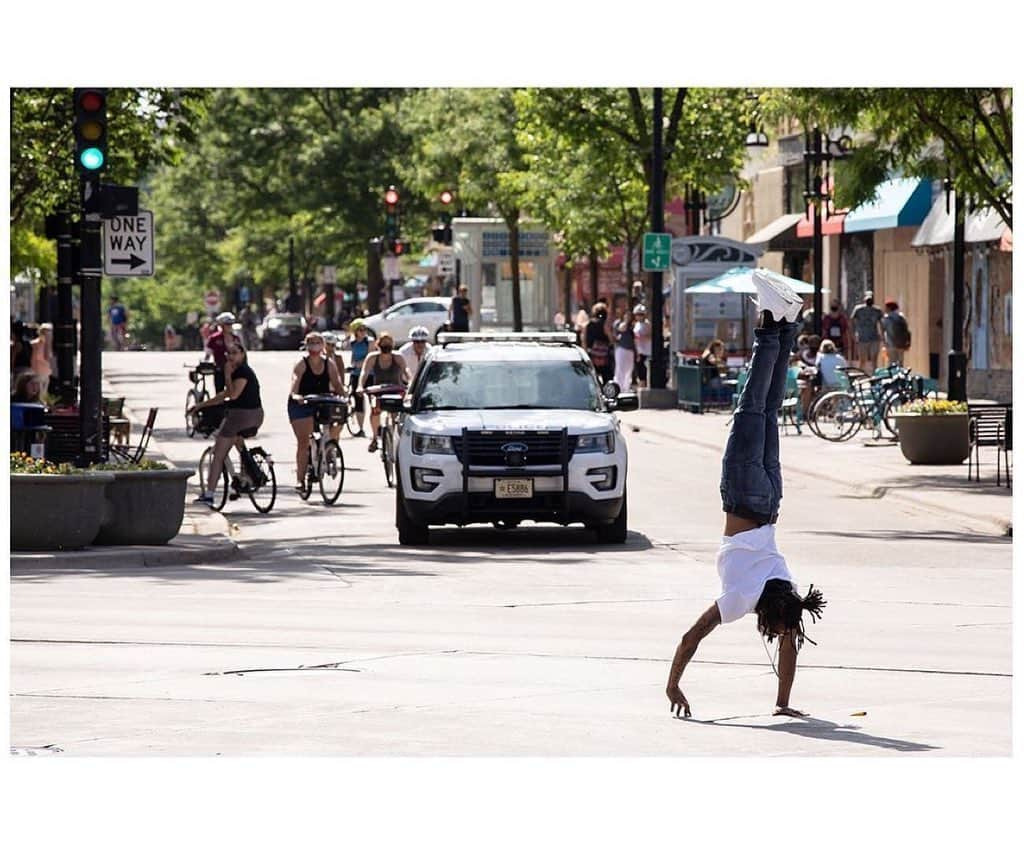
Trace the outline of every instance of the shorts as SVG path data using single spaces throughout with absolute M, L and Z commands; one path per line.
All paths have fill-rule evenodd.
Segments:
M 257 429 L 261 426 L 264 419 L 264 412 L 262 408 L 249 409 L 245 408 L 228 408 L 220 425 L 215 433 L 217 437 L 233 438 L 239 436 L 240 432 L 250 429 Z
M 879 354 L 881 343 L 879 339 L 873 341 L 857 342 L 857 354 L 860 359 L 869 359 L 876 360 Z
M 303 404 L 289 398 L 287 406 L 288 417 L 290 421 L 313 418 L 316 413 L 316 406 Z

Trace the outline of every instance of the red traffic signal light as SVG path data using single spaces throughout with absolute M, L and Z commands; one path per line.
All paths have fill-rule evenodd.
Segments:
M 384 197 L 386 205 L 392 206 L 397 205 L 400 200 L 400 196 L 397 190 L 392 186 L 390 186 L 385 193 Z
M 396 240 L 393 244 L 393 251 L 394 255 L 398 256 L 403 255 L 406 249 L 406 243 L 400 240 Z
M 448 205 L 452 203 L 454 199 L 454 193 L 446 188 L 440 193 L 439 198 L 440 202 L 444 205 Z

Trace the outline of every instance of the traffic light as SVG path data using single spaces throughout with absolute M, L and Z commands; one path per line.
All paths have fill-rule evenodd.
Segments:
M 84 175 L 97 174 L 105 167 L 107 159 L 107 138 L 106 89 L 96 88 L 76 88 L 73 93 L 75 121 L 74 126 L 75 148 L 75 165 L 77 170 Z
M 399 193 L 394 186 L 390 186 L 384 195 L 385 205 L 385 243 L 394 243 L 398 241 L 400 237 L 400 197 Z
M 394 255 L 399 256 L 406 254 L 408 251 L 408 242 L 401 240 L 397 240 L 392 243 L 392 251 Z
M 442 205 L 443 209 L 440 215 L 440 226 L 433 228 L 432 232 L 433 240 L 438 243 L 448 245 L 452 244 L 452 235 L 451 222 L 452 216 L 448 209 L 454 199 L 454 194 L 451 190 L 445 189 L 440 193 L 439 198 Z

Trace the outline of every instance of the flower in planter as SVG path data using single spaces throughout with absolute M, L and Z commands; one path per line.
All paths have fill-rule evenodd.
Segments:
M 112 463 L 96 464 L 90 468 L 100 471 L 112 471 L 116 472 L 133 471 L 167 470 L 168 466 L 164 463 L 147 459 L 143 459 L 138 464 L 129 462 L 123 463 Z
M 49 475 L 65 475 L 76 474 L 81 472 L 68 463 L 56 464 L 41 458 L 34 458 L 22 452 L 11 452 L 10 473 Z
M 963 402 L 942 399 L 926 398 L 913 401 L 900 407 L 899 414 L 920 415 L 939 415 L 966 414 L 968 409 L 967 404 Z

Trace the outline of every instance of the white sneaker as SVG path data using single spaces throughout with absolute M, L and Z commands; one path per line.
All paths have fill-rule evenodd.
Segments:
M 790 322 L 795 322 L 803 306 L 803 300 L 789 285 L 768 275 L 759 269 L 755 269 L 752 274 L 752 280 L 758 293 L 758 310 L 768 310 L 776 321 L 786 320 Z

